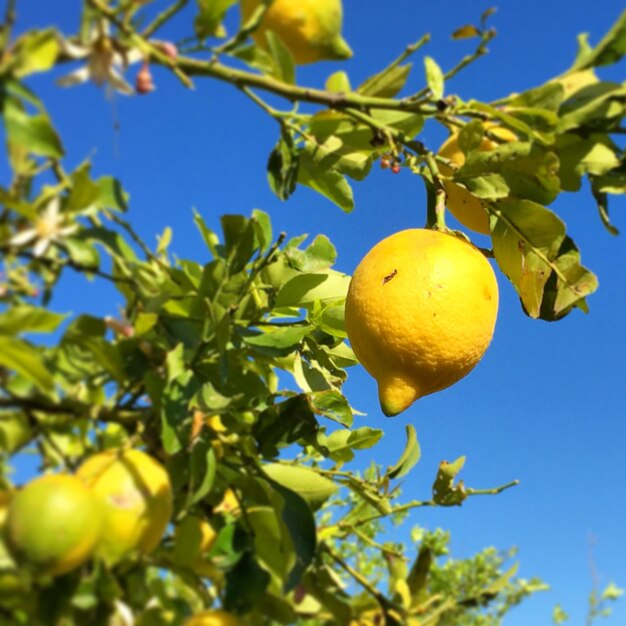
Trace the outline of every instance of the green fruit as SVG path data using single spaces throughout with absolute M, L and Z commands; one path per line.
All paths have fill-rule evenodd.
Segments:
M 102 517 L 101 509 L 97 499 L 77 477 L 60 474 L 42 476 L 30 482 L 13 496 L 7 511 L 5 537 L 7 546 L 18 565 L 28 567 L 34 574 L 55 576 L 66 573 L 80 566 L 90 558 L 100 536 Z

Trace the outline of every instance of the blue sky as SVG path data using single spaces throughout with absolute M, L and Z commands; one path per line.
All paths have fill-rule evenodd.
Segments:
M 407 422 L 416 426 L 424 457 L 404 482 L 405 497 L 427 499 L 438 462 L 467 455 L 463 477 L 469 487 L 490 487 L 519 478 L 520 486 L 497 497 L 472 498 L 462 508 L 419 511 L 410 519 L 431 529 L 440 526 L 451 531 L 453 556 L 466 557 L 486 546 L 519 547 L 520 576 L 541 575 L 553 588 L 516 608 L 505 622 L 509 626 L 549 624 L 553 604 L 560 603 L 572 616 L 571 624 L 584 623 L 587 596 L 594 582 L 590 564 L 590 549 L 600 587 L 612 580 L 626 587 L 626 501 L 622 477 L 626 475 L 625 365 L 626 327 L 624 323 L 626 248 L 624 237 L 611 237 L 602 226 L 587 188 L 580 193 L 563 195 L 554 206 L 582 251 L 582 261 L 599 275 L 600 290 L 589 299 L 590 315 L 577 311 L 561 322 L 550 324 L 525 318 L 512 287 L 500 276 L 501 307 L 494 340 L 483 361 L 470 376 L 448 390 L 423 399 L 397 418 L 385 419 L 378 406 L 375 382 L 360 368 L 352 368 L 345 391 L 355 407 L 367 414 L 358 423 L 386 429 L 386 436 L 372 454 L 362 453 L 363 465 L 372 458 L 394 460 L 400 452 Z M 145 97 L 107 99 L 94 85 L 65 91 L 54 87 L 50 77 L 36 77 L 31 83 L 45 101 L 66 142 L 68 169 L 92 156 L 96 173 L 119 176 L 131 196 L 131 219 L 150 243 L 167 226 L 174 228 L 173 252 L 201 260 L 206 252 L 192 222 L 192 206 L 215 228 L 222 213 L 249 213 L 255 206 L 271 213 L 276 232 L 327 234 L 339 250 L 338 269 L 350 274 L 370 246 L 395 231 L 424 225 L 425 203 L 422 181 L 404 171 L 398 176 L 375 169 L 366 181 L 354 184 L 356 208 L 349 216 L 310 190 L 301 187 L 286 204 L 273 197 L 266 183 L 265 164 L 278 135 L 277 125 L 230 86 L 211 81 L 199 81 L 194 92 L 185 91 L 172 76 L 156 70 L 157 91 Z M 490 100 L 540 84 L 565 70 L 574 59 L 577 33 L 588 32 L 595 44 L 624 8 L 618 0 L 588 3 L 559 0 L 502 1 L 491 21 L 499 35 L 490 47 L 492 53 L 458 76 L 446 89 L 463 97 Z M 300 82 L 319 87 L 333 70 L 345 69 L 355 85 L 398 55 L 406 45 L 430 31 L 433 40 L 426 50 L 446 70 L 471 49 L 472 42 L 451 42 L 449 34 L 464 23 L 475 22 L 490 3 L 453 0 L 442 2 L 344 0 L 345 35 L 356 55 L 345 64 L 325 63 L 297 70 Z M 69 281 L 62 284 L 53 304 L 58 310 L 115 314 L 118 302 L 115 292 Z M 76 28 L 78 2 L 51 3 L 23 0 L 19 5 L 20 26 L 56 24 L 67 33 Z M 445 136 L 443 129 L 427 125 L 420 139 L 435 149 Z M 625 200 L 615 199 L 611 206 L 614 223 L 626 233 Z M 409 85 L 414 91 L 424 84 L 421 57 L 417 56 Z M 626 622 L 626 599 L 604 623 L 613 626 Z M 625 64 L 600 74 L 623 82 Z

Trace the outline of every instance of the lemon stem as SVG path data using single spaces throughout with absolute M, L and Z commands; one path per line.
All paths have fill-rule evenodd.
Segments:
M 446 193 L 445 188 L 441 179 L 435 159 L 432 154 L 426 153 L 425 158 L 426 164 L 431 174 L 435 195 L 435 204 L 434 208 L 435 214 L 435 222 L 434 226 L 437 230 L 444 231 L 448 230 L 446 225 L 445 218 Z

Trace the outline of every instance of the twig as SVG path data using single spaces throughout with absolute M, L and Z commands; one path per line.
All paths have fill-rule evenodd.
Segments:
M 510 482 L 498 487 L 489 489 L 478 489 L 466 488 L 465 491 L 468 496 L 473 495 L 496 495 L 508 489 L 516 486 L 520 484 L 520 480 L 514 480 Z
M 150 38 L 157 30 L 187 5 L 189 0 L 178 0 L 169 7 L 163 11 L 142 31 L 141 36 L 146 39 Z

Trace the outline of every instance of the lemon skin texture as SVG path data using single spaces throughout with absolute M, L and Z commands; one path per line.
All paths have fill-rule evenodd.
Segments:
M 366 254 L 353 275 L 346 300 L 345 319 L 348 336 L 354 352 L 367 371 L 377 380 L 382 411 L 387 416 L 397 415 L 421 397 L 445 389 L 467 375 L 481 359 L 491 340 L 496 322 L 498 306 L 498 289 L 495 275 L 488 261 L 474 246 L 451 235 L 427 229 L 409 229 L 394 234 L 381 241 Z
M 272 31 L 279 37 L 291 53 L 296 64 L 302 65 L 324 60 L 338 60 L 351 58 L 352 51 L 341 35 L 342 21 L 342 7 L 341 0 L 274 0 L 266 12 L 258 28 L 253 32 L 252 37 L 261 48 L 268 49 L 268 44 L 266 36 L 267 31 Z M 241 0 L 241 8 L 243 23 L 247 22 L 261 4 L 260 0 Z
M 235 615 L 223 610 L 216 609 L 202 612 L 192 617 L 185 622 L 184 621 L 184 626 L 245 626 L 245 624 L 240 618 Z
M 490 235 L 489 217 L 484 208 L 482 201 L 461 185 L 447 181 L 444 184 L 447 197 L 447 207 L 454 216 L 462 225 L 471 230 L 483 234 Z M 459 146 L 458 133 L 454 133 L 443 143 L 438 152 L 439 155 L 451 161 L 460 168 L 465 162 L 465 155 Z M 508 142 L 516 141 L 518 139 L 514 133 L 505 128 L 486 124 L 485 128 L 503 141 Z M 484 137 L 477 151 L 485 152 L 493 150 L 500 144 L 488 137 Z M 453 173 L 452 169 L 440 163 L 439 168 L 442 174 L 450 177 Z
M 134 553 L 148 554 L 159 544 L 172 515 L 173 497 L 169 476 L 164 468 L 154 459 L 140 450 L 132 449 L 127 451 L 111 450 L 91 456 L 78 468 L 77 475 L 89 487 L 102 503 L 104 518 L 104 526 L 97 554 L 107 562 L 114 563 Z
M 79 567 L 91 557 L 99 539 L 102 526 L 102 511 L 97 499 L 77 477 L 64 474 L 42 476 L 33 480 L 13 495 L 6 514 L 4 536 L 8 548 L 17 563 L 26 567 L 36 575 L 55 576 L 67 573 Z

